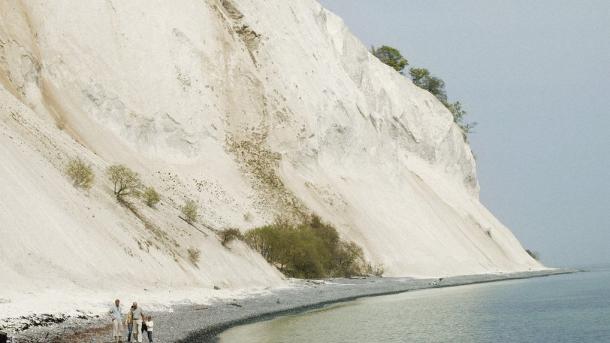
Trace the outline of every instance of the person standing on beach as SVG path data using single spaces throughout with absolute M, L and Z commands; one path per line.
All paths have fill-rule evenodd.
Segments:
M 133 322 L 134 324 L 133 317 L 133 312 L 134 308 L 133 305 L 132 305 L 127 315 L 127 317 L 125 323 L 126 324 L 128 329 L 127 338 L 127 342 L 131 342 L 133 329 Z
M 145 321 L 147 337 L 149 343 L 153 343 L 153 329 L 154 323 L 152 319 L 152 316 L 147 316 Z
M 132 306 L 133 310 L 132 311 L 134 327 L 132 328 L 135 330 L 137 338 L 137 342 L 141 343 L 142 341 L 142 325 L 144 317 L 142 310 L 135 301 Z
M 112 318 L 113 338 L 115 342 L 122 342 L 122 325 L 123 317 L 120 306 L 120 300 L 116 299 L 114 303 L 110 310 L 110 314 Z

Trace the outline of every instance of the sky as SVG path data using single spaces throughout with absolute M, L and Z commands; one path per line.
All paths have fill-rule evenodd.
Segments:
M 425 67 L 445 81 L 449 100 L 461 100 L 469 114 L 468 119 L 479 123 L 469 140 L 477 161 L 482 202 L 515 233 L 525 247 L 540 253 L 543 262 L 550 266 L 579 266 L 610 263 L 610 1 L 578 0 L 512 0 L 321 0 L 323 5 L 343 18 L 354 34 L 368 46 L 389 45 L 399 49 L 413 67 Z

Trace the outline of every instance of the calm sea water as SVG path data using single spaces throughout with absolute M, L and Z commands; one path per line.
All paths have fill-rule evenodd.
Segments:
M 321 309 L 233 328 L 220 335 L 220 343 L 275 343 L 326 342 L 330 343 L 359 342 L 556 342 L 610 342 L 610 270 L 599 271 L 540 278 L 409 292 L 397 295 L 368 298 L 326 307 Z

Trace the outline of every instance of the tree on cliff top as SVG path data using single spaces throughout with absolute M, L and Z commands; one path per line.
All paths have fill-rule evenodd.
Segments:
M 371 53 L 381 61 L 385 64 L 393 68 L 400 73 L 402 73 L 404 69 L 408 64 L 408 62 L 397 49 L 385 45 L 379 48 L 371 47 Z
M 463 119 L 467 114 L 459 100 L 453 103 L 449 102 L 445 88 L 445 82 L 441 79 L 431 74 L 427 68 L 410 68 L 409 75 L 414 84 L 419 87 L 428 91 L 432 94 L 452 113 L 454 121 L 460 128 L 466 142 L 468 134 L 472 132 L 477 123 L 475 122 L 467 122 Z M 378 49 L 373 46 L 370 52 L 382 62 L 403 74 L 405 68 L 408 64 L 407 59 L 403 57 L 401 53 L 398 49 L 385 45 Z

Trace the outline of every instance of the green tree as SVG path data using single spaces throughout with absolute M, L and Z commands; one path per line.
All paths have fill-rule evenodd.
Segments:
M 309 221 L 296 225 L 279 220 L 273 224 L 251 230 L 245 234 L 245 240 L 251 247 L 259 252 L 270 263 L 277 267 L 280 271 L 289 276 L 303 278 L 311 278 L 341 276 L 364 275 L 371 269 L 366 263 L 362 249 L 356 244 L 352 242 L 342 241 L 336 229 L 329 224 L 323 223 L 318 216 L 313 216 Z
M 450 111 L 453 115 L 454 122 L 459 126 L 464 134 L 464 138 L 467 139 L 467 135 L 472 132 L 472 131 L 477 124 L 476 122 L 465 122 L 464 117 L 468 114 L 462 107 L 461 102 L 457 101 L 453 103 L 446 103 L 445 105 Z
M 408 60 L 403 57 L 399 50 L 389 46 L 384 45 L 379 48 L 372 47 L 370 52 L 382 62 L 387 65 L 393 68 L 400 73 L 402 73 L 404 69 L 408 64 Z
M 107 172 L 109 178 L 113 185 L 113 191 L 118 200 L 123 200 L 126 196 L 138 197 L 141 193 L 142 184 L 138 174 L 127 167 L 123 165 L 115 165 L 108 167 Z
M 429 71 L 425 68 L 411 68 L 409 72 L 413 82 L 417 86 L 426 90 L 433 94 L 434 96 L 442 102 L 445 103 L 447 102 L 447 97 L 445 89 L 445 84 L 443 80 L 437 77 L 431 75 Z
M 409 72 L 413 83 L 419 87 L 425 89 L 431 93 L 452 113 L 454 122 L 459 126 L 463 133 L 464 139 L 467 140 L 467 135 L 472 132 L 472 131 L 477 124 L 476 122 L 466 122 L 464 117 L 468 114 L 462 107 L 461 102 L 457 101 L 453 103 L 449 103 L 445 88 L 445 84 L 443 80 L 430 74 L 430 72 L 425 68 L 411 68 Z
M 412 80 L 414 84 L 421 88 L 424 88 L 424 79 L 430 77 L 430 72 L 425 68 L 410 68 L 409 72 Z

